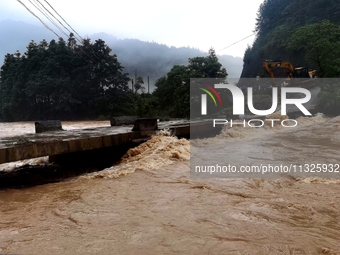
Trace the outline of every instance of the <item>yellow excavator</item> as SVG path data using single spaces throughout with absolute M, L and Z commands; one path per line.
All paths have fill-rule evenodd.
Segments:
M 271 78 L 275 79 L 276 78 L 286 78 L 286 82 L 284 82 L 284 86 L 288 86 L 290 82 L 289 82 L 291 78 L 306 78 L 304 79 L 306 80 L 302 82 L 307 82 L 309 81 L 305 79 L 307 78 L 315 78 L 316 76 L 316 70 L 309 70 L 306 66 L 304 67 L 294 67 L 294 66 L 291 62 L 278 60 L 277 61 L 273 60 L 263 60 L 263 66 L 266 72 L 269 74 Z

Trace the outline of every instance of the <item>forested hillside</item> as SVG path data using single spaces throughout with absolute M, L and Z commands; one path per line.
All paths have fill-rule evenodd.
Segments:
M 263 59 L 282 60 L 288 60 L 296 66 L 307 66 L 316 70 L 319 77 L 340 77 L 340 0 L 315 0 L 311 1 L 299 0 L 265 0 L 261 5 L 257 14 L 257 19 L 255 27 L 256 37 L 254 44 L 245 51 L 244 58 L 244 65 L 241 77 L 247 77 L 266 76 L 261 64 Z
M 210 49 L 208 55 L 200 50 L 187 47 L 178 48 L 132 39 L 121 40 L 103 33 L 95 35 L 95 40 L 88 38 L 80 42 L 72 35 L 67 39 L 60 38 L 56 40 L 41 39 L 37 40 L 24 40 L 33 36 L 38 36 L 43 31 L 36 27 L 31 27 L 21 23 L 8 21 L 0 23 L 0 33 L 4 36 L 0 43 L 7 46 L 0 49 L 5 50 L 4 57 L 4 62 L 0 69 L 0 121 L 16 121 L 46 119 L 106 119 L 112 116 L 129 115 L 167 117 L 188 117 L 190 112 L 189 97 L 189 77 L 226 77 L 228 68 L 229 77 L 239 77 L 242 63 L 242 59 L 229 56 L 221 56 L 221 61 L 217 57 L 214 50 Z M 150 90 L 155 83 L 156 87 L 153 93 L 148 93 L 147 77 L 150 76 Z M 26 33 L 20 32 L 21 25 L 25 25 Z M 172 102 L 172 104 L 164 104 L 164 102 Z M 12 40 L 17 43 L 10 45 Z
M 205 49 L 206 52 L 190 47 L 170 47 L 166 45 L 155 42 L 147 42 L 136 39 L 121 39 L 106 33 L 102 32 L 87 36 L 93 41 L 101 38 L 112 50 L 111 54 L 116 54 L 120 62 L 131 79 L 135 79 L 135 72 L 137 69 L 137 75 L 142 77 L 146 83 L 148 75 L 150 79 L 150 89 L 153 90 L 155 81 L 171 70 L 174 65 L 188 65 L 188 58 L 199 56 L 205 56 L 209 49 Z M 5 55 L 8 53 L 13 54 L 17 50 L 24 52 L 28 43 L 33 40 L 38 44 L 44 39 L 48 42 L 53 39 L 58 40 L 55 35 L 45 28 L 41 26 L 37 26 L 17 21 L 5 20 L 0 22 L 0 66 L 1 66 Z M 223 66 L 228 69 L 229 77 L 239 78 L 242 70 L 242 58 L 227 55 L 223 55 L 218 57 Z M 67 40 L 66 36 L 63 40 Z
M 0 117 L 7 121 L 58 118 L 68 119 L 97 118 L 101 115 L 107 115 L 113 113 L 120 114 L 130 108 L 129 102 L 128 74 L 123 72 L 123 68 L 117 59 L 117 55 L 110 55 L 111 50 L 101 39 L 91 42 L 88 38 L 79 46 L 71 33 L 69 40 L 65 41 L 61 38 L 57 41 L 53 40 L 48 43 L 45 39 L 38 44 L 32 41 L 28 44 L 26 52 L 22 54 L 18 51 L 14 54 L 7 54 L 0 72 L 0 106 L 1 112 Z
M 151 94 L 145 93 L 146 85 L 141 76 L 137 76 L 133 82 L 133 87 L 128 85 L 131 81 L 117 57 L 103 40 L 99 39 L 93 42 L 89 39 L 85 39 L 80 45 L 72 34 L 67 41 L 61 38 L 57 41 L 53 40 L 49 42 L 43 40 L 38 44 L 32 41 L 27 45 L 27 49 L 23 54 L 18 51 L 13 54 L 6 54 L 4 62 L 0 70 L 0 120 L 11 121 L 46 119 L 106 119 L 112 116 L 128 115 L 149 116 L 189 117 L 190 109 L 190 77 L 217 77 L 225 79 L 227 71 L 219 61 L 213 49 L 209 50 L 208 56 L 199 56 L 188 59 L 188 65 L 174 65 L 168 73 L 166 73 L 156 81 L 156 90 Z
M 178 48 L 152 42 L 145 42 L 135 39 L 118 39 L 114 36 L 103 33 L 99 33 L 91 36 L 93 38 L 102 38 L 118 57 L 120 61 L 125 68 L 124 70 L 129 73 L 131 80 L 135 78 L 135 72 L 137 69 L 137 75 L 143 77 L 145 83 L 148 75 L 150 79 L 151 90 L 153 90 L 156 80 L 169 72 L 174 65 L 185 65 L 189 64 L 188 59 L 191 58 L 201 56 L 201 57 L 206 56 L 207 53 L 195 48 L 185 47 Z M 242 65 L 242 58 L 227 55 L 217 56 L 222 65 L 228 69 L 228 76 L 234 78 L 239 78 L 241 73 Z

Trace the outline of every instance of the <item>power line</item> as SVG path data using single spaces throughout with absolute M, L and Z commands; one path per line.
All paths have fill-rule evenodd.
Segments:
M 54 14 L 49 10 L 38 0 L 28 0 L 31 4 L 49 20 L 53 25 L 59 29 L 61 33 L 62 33 L 67 37 L 69 38 L 69 36 L 57 23 L 57 22 L 65 29 L 70 33 L 72 32 L 57 18 L 56 18 Z M 51 31 L 56 35 L 56 36 L 61 37 L 41 19 L 20 0 L 16 0 L 21 4 L 34 16 L 47 28 Z M 45 0 L 45 1 L 55 13 L 57 13 L 60 18 L 73 30 L 76 35 L 78 35 L 80 39 L 78 39 L 75 35 L 74 37 L 76 40 L 82 44 L 83 39 L 61 16 L 58 12 L 56 12 L 54 8 Z M 36 3 L 39 2 L 40 6 Z
M 47 0 L 44 0 L 48 5 L 62 20 L 62 21 L 66 23 L 69 28 L 70 26 L 71 30 L 82 40 L 79 40 L 75 35 L 74 37 L 79 43 L 83 45 L 83 43 L 84 39 L 80 36 L 72 26 L 61 16 Z M 57 18 L 50 12 L 49 12 L 43 4 L 38 0 L 35 1 L 37 1 L 60 23 L 65 29 L 71 33 L 71 31 L 65 27 L 65 25 Z M 95 57 L 100 61 L 104 59 L 102 58 L 90 47 L 90 50 L 94 56 Z M 69 36 L 68 37 L 69 39 Z
M 59 19 L 54 16 L 54 14 L 49 11 L 39 0 L 34 0 L 36 1 L 51 15 L 52 15 L 53 18 L 63 27 L 69 32 L 70 35 L 71 33 L 71 32 Z M 83 38 L 76 33 L 79 37 L 82 40 L 79 40 L 75 35 L 75 39 L 82 44 L 82 42 Z M 55 12 L 64 20 L 54 9 L 50 4 L 49 5 L 54 11 Z M 67 24 L 67 23 L 65 20 L 64 22 Z M 56 26 L 58 27 L 57 24 Z
M 58 28 L 60 32 L 64 34 L 66 36 L 68 36 L 58 25 L 40 6 L 39 8 L 39 5 L 34 3 L 30 0 L 28 1 L 41 13 L 56 27 Z M 36 0 L 32 0 L 34 1 Z
M 42 7 L 42 8 L 38 6 L 39 5 L 34 3 L 30 0 L 27 0 L 40 12 L 56 27 L 70 40 L 70 36 L 53 20 L 53 18 L 67 30 L 71 35 L 71 31 L 57 18 L 38 0 L 34 0 L 32 1 L 37 1 Z M 34 16 L 48 29 L 54 33 L 58 38 L 62 38 L 51 28 L 31 10 L 20 0 L 16 0 L 21 4 Z M 81 38 L 79 40 L 75 35 L 74 38 L 82 45 L 84 45 L 84 39 L 74 30 L 56 10 L 45 0 L 45 1 L 55 13 L 57 13 L 60 18 Z M 104 59 L 96 53 L 92 48 L 93 47 L 89 47 L 89 50 L 92 54 L 97 60 L 101 61 Z M 92 61 L 87 60 L 82 56 L 87 62 L 91 62 L 92 65 Z M 45 9 L 46 11 L 43 10 Z M 47 11 L 48 13 L 45 12 Z
M 218 51 L 216 52 L 219 52 L 228 48 L 238 43 L 251 37 L 252 36 L 253 36 L 257 33 L 254 33 L 248 36 L 233 43 L 229 45 Z
M 32 11 L 20 0 L 17 0 L 20 4 L 24 6 L 26 10 L 27 10 L 42 23 L 45 27 L 46 28 L 52 32 L 59 38 L 62 38 L 51 28 L 41 19 Z M 30 3 L 35 7 L 42 13 L 43 13 L 45 17 L 49 20 L 57 27 L 69 38 L 70 37 L 58 27 L 48 16 L 49 15 L 46 15 L 35 5 L 29 0 Z M 92 61 L 87 59 L 83 56 L 81 56 L 85 61 L 91 64 L 92 64 Z
M 32 0 L 37 3 L 35 4 L 29 0 L 29 2 L 39 10 L 55 27 L 57 27 L 68 39 L 71 32 L 58 18 L 56 18 L 54 14 L 48 9 L 38 0 Z M 59 23 L 65 30 L 66 28 L 67 32 L 66 32 L 57 24 Z M 82 44 L 82 41 L 75 37 L 76 40 Z
M 17 0 L 20 4 L 24 6 L 27 10 L 41 22 L 45 27 L 46 28 L 52 32 L 59 38 L 61 37 L 55 32 L 46 24 L 33 12 L 23 3 L 22 2 L 21 0 Z
M 83 40 L 83 38 L 74 30 L 72 26 L 69 25 L 65 20 L 66 19 L 62 19 L 64 18 L 51 6 L 47 0 L 44 0 L 56 14 L 69 26 L 72 30 L 73 31 Z

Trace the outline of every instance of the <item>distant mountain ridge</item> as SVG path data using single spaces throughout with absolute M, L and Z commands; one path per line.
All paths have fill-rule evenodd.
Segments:
M 118 39 L 117 37 L 102 32 L 88 36 L 93 41 L 100 39 L 104 40 L 108 46 L 112 49 L 112 54 L 116 54 L 120 63 L 125 67 L 124 71 L 130 74 L 130 77 L 133 78 L 137 69 L 137 76 L 142 76 L 147 86 L 147 76 L 150 76 L 150 84 L 152 89 L 155 80 L 165 75 L 175 65 L 186 65 L 189 58 L 200 56 L 205 56 L 209 53 L 188 47 L 182 47 L 178 48 L 152 42 L 146 42 L 135 39 Z M 53 33 L 45 28 L 25 23 L 20 21 L 5 20 L 0 22 L 0 63 L 2 64 L 4 57 L 7 53 L 13 54 L 18 50 L 22 53 L 26 52 L 26 47 L 31 40 L 33 40 L 38 43 L 44 39 L 49 42 L 53 39 L 57 39 Z M 226 55 L 218 56 L 220 62 L 227 70 L 229 77 L 234 78 L 240 77 L 243 64 L 243 58 Z
M 31 40 L 39 42 L 43 39 L 49 41 L 56 38 L 56 36 L 45 28 L 34 25 L 29 24 L 19 21 L 5 20 L 0 22 L 0 62 L 2 66 L 4 56 L 8 53 L 13 54 L 18 50 L 22 53 L 26 52 L 26 47 Z

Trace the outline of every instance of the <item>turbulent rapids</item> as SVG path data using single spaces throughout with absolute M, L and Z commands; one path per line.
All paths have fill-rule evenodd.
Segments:
M 151 139 L 137 147 L 129 150 L 122 158 L 118 165 L 112 167 L 96 173 L 86 176 L 86 178 L 116 178 L 123 174 L 124 175 L 135 172 L 137 170 L 144 170 L 148 171 L 153 170 L 157 170 L 163 167 L 170 165 L 179 160 L 184 161 L 188 161 L 190 158 L 190 144 L 188 140 L 184 139 L 178 139 L 175 137 L 171 136 L 169 131 L 161 131 L 157 134 L 151 137 Z
M 139 146 L 129 150 L 117 164 L 107 169 L 60 182 L 21 189 L 5 189 L 0 191 L 0 253 L 7 254 L 281 254 L 340 254 L 340 176 L 317 177 L 312 175 L 303 178 L 290 175 L 273 178 L 192 178 L 189 173 L 190 157 L 203 155 L 202 162 L 223 156 L 225 165 L 293 164 L 318 162 L 330 164 L 340 163 L 340 117 L 328 118 L 318 115 L 310 118 L 302 117 L 297 119 L 299 126 L 287 129 L 281 126 L 256 128 L 246 127 L 225 127 L 218 136 L 201 140 L 186 140 L 177 138 L 164 131 Z M 32 123 L 0 123 L 0 127 L 5 135 L 29 132 Z M 0 171 L 9 171 L 19 164 L 47 164 L 44 158 L 2 165 Z M 108 124 L 101 122 L 69 124 L 73 128 Z

